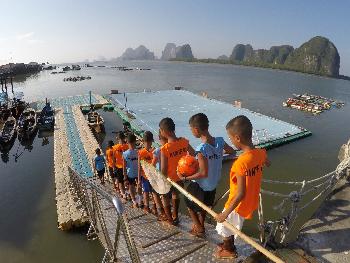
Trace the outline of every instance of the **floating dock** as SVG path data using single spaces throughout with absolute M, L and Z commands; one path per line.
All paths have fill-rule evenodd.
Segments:
M 56 195 L 56 200 L 58 219 L 58 227 L 63 230 L 68 230 L 73 228 L 82 226 L 88 223 L 88 219 L 81 205 L 70 189 L 71 187 L 68 174 L 68 165 L 78 172 L 88 177 L 93 177 L 92 164 L 93 150 L 99 147 L 85 120 L 83 115 L 80 110 L 80 105 L 87 105 L 89 102 L 89 95 L 80 95 L 76 96 L 64 97 L 50 100 L 51 105 L 55 108 L 56 114 L 56 124 L 54 134 L 54 164 Z M 94 104 L 102 105 L 108 102 L 100 96 L 95 94 L 91 96 Z M 37 105 L 39 109 L 43 107 L 45 102 L 38 102 Z M 88 146 L 91 148 L 86 148 Z
M 115 191 L 112 184 L 107 181 L 105 185 L 101 185 L 93 173 L 92 164 L 95 149 L 99 146 L 88 125 L 81 111 L 79 103 L 85 104 L 88 96 L 77 96 L 55 100 L 51 100 L 51 104 L 61 108 L 56 108 L 56 125 L 54 135 L 54 154 L 56 195 L 58 219 L 58 227 L 62 230 L 68 230 L 93 222 L 98 237 L 106 251 L 106 257 L 113 257 L 114 253 L 120 262 L 131 262 L 131 256 L 123 233 L 119 233 L 117 227 L 118 215 L 112 203 L 107 200 L 105 196 L 115 197 Z M 207 232 L 206 239 L 202 239 L 191 236 L 188 232 L 191 226 L 190 218 L 181 214 L 179 227 L 170 226 L 163 222 L 159 222 L 154 215 L 145 213 L 140 209 L 134 209 L 128 202 L 125 206 L 125 213 L 131 236 L 136 246 L 139 259 L 144 262 L 229 262 L 224 260 L 216 260 L 212 253 L 216 250 L 216 245 L 220 240 L 213 225 L 207 225 Z M 80 198 L 73 181 L 70 168 L 77 174 L 94 184 L 104 195 L 93 192 L 90 187 L 85 196 L 92 205 L 90 206 Z M 240 256 L 238 260 L 243 260 L 256 250 L 239 240 L 236 245 Z M 90 213 L 88 207 L 94 210 L 94 219 Z M 96 99 L 95 103 L 105 103 L 105 101 Z M 93 198 L 97 203 L 92 203 Z
M 207 224 L 206 229 L 206 235 L 204 239 L 194 237 L 188 233 L 191 227 L 191 222 L 188 216 L 180 215 L 180 224 L 176 227 L 158 221 L 154 215 L 145 213 L 140 209 L 133 209 L 130 203 L 125 203 L 123 215 L 118 214 L 112 202 L 115 192 L 113 185 L 107 179 L 104 185 L 100 184 L 93 172 L 92 163 L 95 149 L 99 146 L 94 136 L 90 130 L 80 107 L 89 104 L 89 95 L 83 95 L 49 100 L 56 110 L 56 124 L 54 134 L 54 158 L 57 210 L 58 216 L 58 227 L 63 230 L 68 230 L 90 223 L 88 237 L 97 236 L 105 250 L 104 263 L 108 260 L 120 262 L 233 262 L 228 260 L 218 260 L 212 255 L 221 239 L 217 234 L 213 225 Z M 250 259 L 255 250 L 238 238 L 235 243 L 240 257 L 234 261 L 239 262 Z M 275 253 L 283 259 L 289 262 L 309 262 L 296 254 L 290 256 L 291 250 L 280 250 Z M 92 103 L 102 106 L 110 102 L 100 96 L 93 94 L 91 97 Z M 127 118 L 135 120 L 136 118 L 128 112 L 118 109 L 119 114 Z M 188 114 L 206 109 L 203 104 L 203 108 L 198 108 Z M 120 225 L 121 219 L 125 222 L 124 228 Z M 142 132 L 141 128 L 135 126 L 138 130 Z M 247 115 L 249 110 L 243 110 Z M 290 261 L 291 257 L 295 261 Z
M 108 96 L 109 100 L 115 105 L 115 110 L 125 123 L 130 124 L 132 130 L 136 133 L 141 134 L 144 130 L 149 130 L 158 135 L 158 125 L 160 120 L 165 117 L 170 117 L 175 121 L 177 134 L 185 137 L 189 139 L 192 145 L 198 144 L 198 139 L 194 138 L 189 128 L 188 121 L 192 115 L 201 112 L 205 113 L 208 117 L 210 122 L 210 132 L 216 136 L 222 136 L 229 143 L 229 139 L 225 131 L 225 126 L 228 121 L 234 117 L 240 115 L 245 115 L 251 120 L 253 127 L 253 142 L 257 147 L 266 148 L 271 148 L 311 135 L 311 132 L 295 125 L 242 108 L 231 105 L 227 103 L 212 99 L 209 99 L 184 90 L 169 90 L 165 91 L 113 94 Z

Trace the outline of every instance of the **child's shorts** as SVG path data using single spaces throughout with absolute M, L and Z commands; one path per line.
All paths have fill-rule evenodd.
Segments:
M 136 184 L 137 177 L 133 178 L 127 177 L 129 184 L 134 184 L 132 185 Z
M 171 199 L 173 194 L 173 193 L 177 195 L 177 198 L 180 198 L 180 191 L 176 188 L 173 186 L 171 186 L 170 190 L 167 194 L 163 195 L 166 196 Z M 180 181 L 176 182 L 179 186 L 184 187 L 184 185 L 183 181 Z
M 101 178 L 104 176 L 105 172 L 105 168 L 101 169 L 103 170 L 97 171 L 97 174 L 100 179 Z
M 115 176 L 114 169 L 113 167 L 108 167 L 109 172 L 110 176 L 113 181 L 115 180 Z
M 228 222 L 234 226 L 239 230 L 241 230 L 244 222 L 245 218 L 241 216 L 237 213 L 234 211 L 232 211 L 229 215 L 226 220 Z M 217 223 L 216 230 L 219 235 L 226 238 L 234 235 L 235 240 L 238 237 L 233 232 L 228 229 L 221 223 Z M 225 211 L 225 210 L 226 209 L 222 210 Z
M 146 179 L 142 176 L 141 178 L 142 188 L 144 192 L 149 193 L 153 191 L 151 190 L 153 190 L 151 185 L 147 179 Z
M 115 174 L 115 176 L 119 183 L 123 183 L 124 179 L 123 170 L 123 168 L 115 168 L 114 172 Z
M 193 182 L 191 181 L 187 187 L 186 190 L 200 201 L 206 205 L 210 207 L 213 206 L 215 199 L 216 190 L 210 191 L 205 191 L 201 188 L 197 182 Z M 196 204 L 192 201 L 191 201 L 187 198 L 185 198 L 185 202 L 187 207 L 193 211 L 198 213 L 202 211 L 202 209 Z

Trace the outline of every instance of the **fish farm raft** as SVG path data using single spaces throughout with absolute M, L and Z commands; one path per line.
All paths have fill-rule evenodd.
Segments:
M 322 97 L 323 96 L 312 95 L 305 93 L 306 94 L 298 95 L 294 94 L 294 98 L 288 98 L 283 104 L 284 107 L 289 107 L 294 109 L 298 109 L 298 110 L 310 112 L 314 114 L 318 114 L 330 109 L 333 107 L 335 107 L 339 108 L 345 105 L 345 103 L 340 101 L 337 101 L 333 99 Z

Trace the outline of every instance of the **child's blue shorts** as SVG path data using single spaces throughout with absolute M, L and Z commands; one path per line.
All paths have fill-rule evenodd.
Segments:
M 142 176 L 141 179 L 142 187 L 144 192 L 148 193 L 152 192 L 152 187 L 148 180 L 146 179 Z

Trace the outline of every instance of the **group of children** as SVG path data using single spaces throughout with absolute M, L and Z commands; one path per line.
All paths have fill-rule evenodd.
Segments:
M 154 191 L 140 165 L 141 159 L 151 163 L 163 174 L 181 186 L 185 187 L 187 191 L 209 207 L 213 206 L 217 187 L 221 177 L 222 163 L 224 153 L 235 154 L 235 150 L 225 142 L 222 137 L 214 137 L 209 132 L 209 121 L 206 115 L 201 112 L 192 116 L 189 120 L 190 129 L 193 135 L 201 141 L 197 148 L 193 149 L 186 138 L 176 136 L 174 121 L 170 118 L 163 118 L 159 124 L 159 141 L 161 145 L 158 149 L 152 148 L 153 134 L 147 130 L 143 136 L 143 147 L 140 151 L 136 149 L 136 138 L 134 134 L 130 134 L 126 137 L 122 131 L 117 135 L 117 145 L 110 141 L 106 152 L 106 156 L 109 173 L 115 183 L 115 188 L 120 194 L 123 199 L 128 199 L 129 194 L 134 207 L 139 207 L 141 202 L 136 199 L 137 194 L 143 193 L 143 209 L 147 212 L 151 212 L 158 216 L 158 220 L 166 221 L 170 224 L 175 225 L 179 223 L 178 213 L 180 201 L 180 194 L 173 186 L 168 194 L 160 195 Z M 233 233 L 222 224 L 225 220 L 240 230 L 245 219 L 250 219 L 253 213 L 258 207 L 263 166 L 270 166 L 265 149 L 256 149 L 252 142 L 252 124 L 246 116 L 241 115 L 234 118 L 227 123 L 226 130 L 232 144 L 242 152 L 232 165 L 229 177 L 230 190 L 228 199 L 222 212 L 215 217 L 217 222 L 216 230 L 223 238 L 223 243 L 219 244 L 215 256 L 219 258 L 233 258 L 237 257 Z M 190 233 L 201 238 L 205 233 L 205 223 L 206 212 L 189 199 L 185 199 L 186 205 L 193 224 Z M 180 158 L 188 154 L 196 156 L 199 166 L 198 172 L 186 177 L 177 171 L 177 166 Z M 104 160 L 99 149 L 97 149 L 94 165 L 98 175 L 103 183 L 104 168 L 102 164 Z M 150 198 L 153 199 L 153 208 L 149 208 Z

